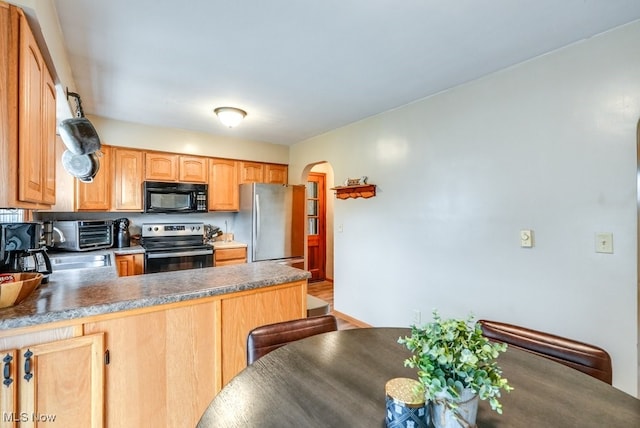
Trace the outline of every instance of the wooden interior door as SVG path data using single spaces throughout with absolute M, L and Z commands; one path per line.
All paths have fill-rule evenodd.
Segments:
M 308 269 L 312 276 L 310 281 L 317 281 L 325 279 L 326 259 L 326 212 L 325 204 L 326 192 L 325 188 L 326 174 L 322 173 L 315 173 L 311 172 L 308 176 L 307 189 L 307 204 L 308 262 Z

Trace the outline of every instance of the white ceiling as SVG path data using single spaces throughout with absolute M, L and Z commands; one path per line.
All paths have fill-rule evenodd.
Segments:
M 164 126 L 281 144 L 291 144 L 430 95 L 640 18 L 640 0 L 193 0 L 181 2 L 163 0 L 55 0 L 73 74 L 86 114 L 152 125 Z M 249 115 L 239 127 L 227 130 L 213 116 L 213 108 L 227 105 L 243 108 Z

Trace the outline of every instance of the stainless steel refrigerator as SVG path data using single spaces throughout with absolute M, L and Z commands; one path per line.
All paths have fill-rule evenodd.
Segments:
M 252 262 L 272 260 L 288 264 L 303 269 L 304 265 L 305 185 L 288 185 L 251 183 L 240 185 L 240 210 L 236 219 L 235 232 L 235 240 L 248 243 L 248 261 Z

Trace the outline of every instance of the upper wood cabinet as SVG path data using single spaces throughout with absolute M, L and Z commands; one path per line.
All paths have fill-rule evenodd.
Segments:
M 208 183 L 208 158 L 193 156 L 180 155 L 179 160 L 179 181 L 184 182 L 189 182 Z
M 89 210 L 90 211 L 108 211 L 111 207 L 111 184 L 112 176 L 111 171 L 112 167 L 111 163 L 112 159 L 112 148 L 103 144 L 101 148 L 102 156 L 99 160 L 100 166 L 98 172 L 91 183 L 85 183 L 75 178 L 76 186 L 76 209 L 79 211 Z
M 143 211 L 143 205 L 142 185 L 143 181 L 143 151 L 138 150 L 115 147 L 113 149 L 113 171 L 114 177 L 113 202 L 112 209 L 120 211 Z
M 42 136 L 44 147 L 45 170 L 44 181 L 45 179 L 43 202 L 46 204 L 52 205 L 56 203 L 56 163 L 55 159 L 56 153 L 56 94 L 55 85 L 51 76 L 49 73 L 45 73 L 43 84 L 43 95 L 42 132 Z
M 192 156 L 158 152 L 145 152 L 145 180 L 173 182 L 177 181 L 184 182 L 193 182 L 206 183 L 208 178 L 208 163 L 207 158 Z
M 264 164 L 256 162 L 251 162 L 241 161 L 239 167 L 240 169 L 239 184 L 243 184 L 255 182 L 260 183 L 264 182 Z
M 265 164 L 265 178 L 264 182 L 272 184 L 287 184 L 288 180 L 288 168 L 286 165 L 272 164 Z
M 214 159 L 209 159 L 209 210 L 218 211 L 239 211 L 238 168 L 239 161 L 224 159 Z
M 53 155 L 55 136 L 55 92 L 52 79 L 24 14 L 19 8 L 0 2 L 0 75 L 0 182 L 0 206 L 31 209 L 42 209 L 50 207 L 55 201 L 55 163 Z
M 288 180 L 288 168 L 286 165 L 261 163 L 257 162 L 244 162 L 240 162 L 240 174 L 239 183 L 243 184 L 255 182 L 259 183 L 280 184 L 287 184 Z
M 166 153 L 152 152 L 145 152 L 145 180 L 156 181 L 178 181 L 178 163 L 179 155 Z

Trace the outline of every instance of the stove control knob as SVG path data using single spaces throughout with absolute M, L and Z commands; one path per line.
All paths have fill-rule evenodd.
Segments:
M 153 231 L 157 232 L 159 230 L 157 226 L 155 227 L 153 227 Z

